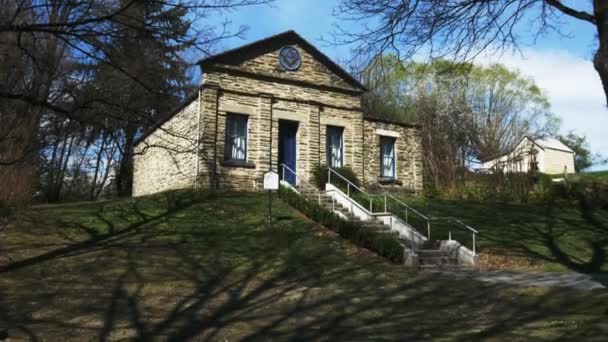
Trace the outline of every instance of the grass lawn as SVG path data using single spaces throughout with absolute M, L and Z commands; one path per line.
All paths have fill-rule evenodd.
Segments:
M 571 174 L 568 175 L 568 180 L 572 182 L 576 182 L 581 180 L 586 179 L 602 182 L 608 182 L 608 171 L 593 171 L 595 172 L 590 172 Z M 553 177 L 556 178 L 563 178 L 563 176 L 561 175 L 557 175 Z
M 42 206 L 21 214 L 0 232 L 0 329 L 8 327 L 10 336 L 23 339 L 58 341 L 149 339 L 180 341 L 191 339 L 227 341 L 240 340 L 508 340 L 604 340 L 608 332 L 608 291 L 579 291 L 563 289 L 526 288 L 443 279 L 429 274 L 416 274 L 338 239 L 330 232 L 310 222 L 278 200 L 274 204 L 275 223 L 270 227 L 265 222 L 266 196 L 257 194 L 224 194 L 195 200 L 167 194 L 152 199 Z M 483 243 L 488 246 L 493 242 L 489 232 Z
M 449 201 L 417 198 L 408 200 L 414 207 L 433 216 L 452 216 L 460 218 L 466 223 L 481 231 L 476 242 L 483 259 L 485 254 L 490 254 L 494 261 L 499 263 L 522 259 L 523 264 L 513 266 L 549 271 L 564 271 L 569 270 L 586 273 L 608 273 L 608 212 L 604 210 L 587 211 L 572 203 L 563 201 L 549 204 L 526 204 L 482 203 L 467 201 Z M 436 239 L 448 239 L 446 226 L 432 225 L 432 236 Z M 453 237 L 470 246 L 471 235 L 461 230 L 452 228 Z

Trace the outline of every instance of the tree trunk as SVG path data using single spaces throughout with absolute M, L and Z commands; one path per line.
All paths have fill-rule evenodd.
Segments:
M 598 34 L 599 45 L 593 60 L 594 67 L 599 75 L 602 83 L 606 99 L 606 104 L 608 104 L 608 1 L 602 0 L 594 0 L 594 13 Z
M 134 141 L 136 130 L 134 123 L 128 123 L 125 132 L 125 143 L 123 149 L 123 154 L 121 160 L 120 159 L 119 171 L 116 177 L 116 184 L 119 197 L 130 196 L 132 192 L 133 162 L 133 155 Z

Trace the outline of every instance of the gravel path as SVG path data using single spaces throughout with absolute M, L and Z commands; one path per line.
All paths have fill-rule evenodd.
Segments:
M 467 271 L 456 271 L 441 270 L 428 272 L 453 278 L 474 280 L 493 283 L 499 283 L 526 286 L 557 287 L 563 287 L 588 290 L 597 289 L 608 289 L 608 274 L 583 274 L 570 272 L 562 273 L 553 272 L 537 273 L 530 273 L 510 271 L 493 271 L 489 272 Z

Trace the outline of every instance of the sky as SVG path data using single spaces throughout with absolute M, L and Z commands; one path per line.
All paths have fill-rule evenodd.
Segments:
M 572 130 L 587 136 L 593 152 L 608 156 L 608 113 L 600 80 L 593 67 L 591 60 L 595 47 L 595 29 L 591 24 L 564 17 L 560 19 L 561 34 L 549 33 L 536 40 L 531 33 L 520 30 L 519 35 L 522 39 L 521 50 L 516 52 L 509 51 L 499 55 L 484 54 L 478 57 L 476 63 L 487 64 L 499 62 L 512 69 L 517 69 L 524 75 L 532 78 L 547 95 L 551 103 L 552 112 L 562 119 L 561 131 L 564 133 Z M 249 27 L 245 39 L 233 39 L 223 42 L 222 48 L 231 48 L 287 30 L 294 30 L 330 57 L 336 61 L 345 60 L 350 56 L 350 48 L 346 46 L 333 46 L 325 42 L 335 30 L 335 25 L 340 22 L 331 15 L 339 0 L 276 0 L 275 4 L 241 9 L 228 14 L 233 28 L 244 25 Z M 356 23 L 340 23 L 356 29 Z M 596 169 L 608 169 L 608 165 L 594 167 Z M 579 0 L 568 2 L 576 4 L 583 3 Z M 215 17 L 218 22 L 225 18 Z

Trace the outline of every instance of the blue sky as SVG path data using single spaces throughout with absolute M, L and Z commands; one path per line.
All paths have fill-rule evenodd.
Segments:
M 525 75 L 533 78 L 547 94 L 552 105 L 552 111 L 562 119 L 562 132 L 573 130 L 587 135 L 593 151 L 608 155 L 608 115 L 600 80 L 592 66 L 591 60 L 595 45 L 595 28 L 587 23 L 563 17 L 560 26 L 566 36 L 550 33 L 543 36 L 535 41 L 530 33 L 522 29 L 518 34 L 524 40 L 520 52 L 506 52 L 500 56 L 487 54 L 479 57 L 478 63 L 490 63 L 499 62 L 518 70 Z M 350 52 L 350 48 L 331 46 L 323 42 L 322 37 L 329 38 L 338 20 L 331 15 L 339 0 L 278 0 L 271 6 L 262 6 L 238 10 L 228 15 L 234 29 L 240 25 L 247 25 L 249 29 L 244 40 L 235 39 L 224 42 L 222 48 L 231 48 L 287 30 L 293 29 L 336 61 L 348 59 Z M 587 3 L 580 1 L 568 1 L 575 4 Z M 222 18 L 213 18 L 219 22 Z M 352 22 L 346 25 L 357 25 Z

